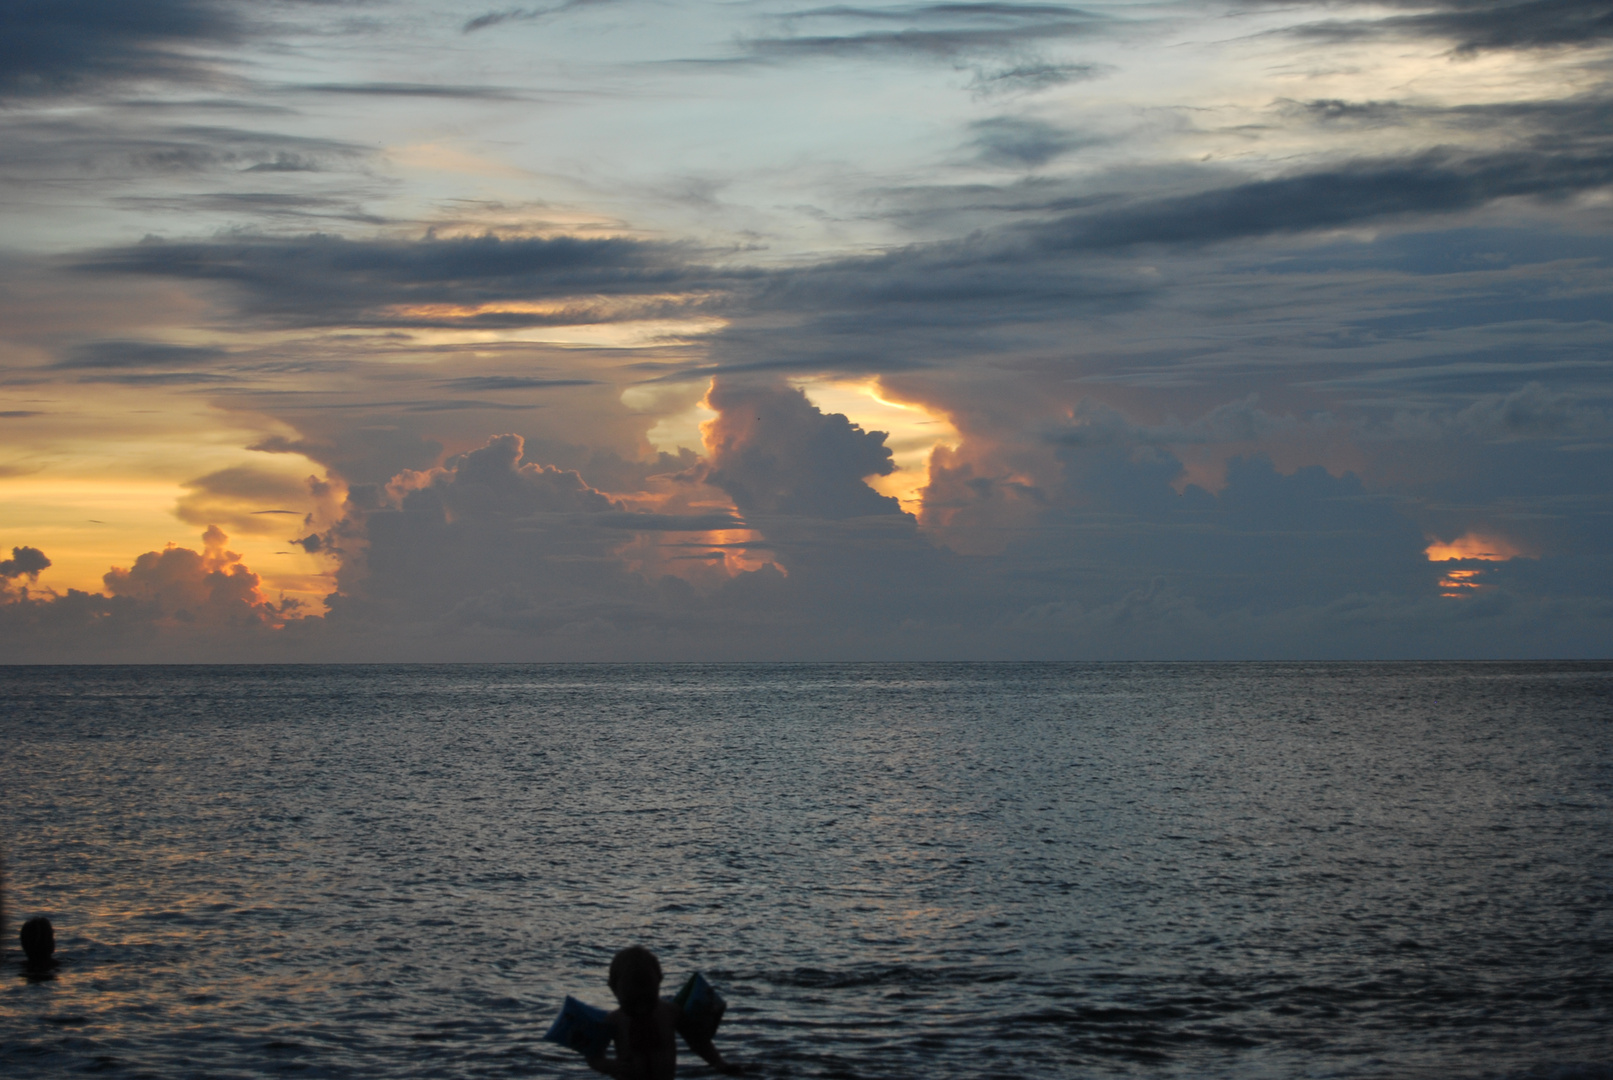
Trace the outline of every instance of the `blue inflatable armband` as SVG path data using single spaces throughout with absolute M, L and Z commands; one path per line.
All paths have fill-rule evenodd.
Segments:
M 608 1047 L 612 1037 L 612 1030 L 607 1020 L 608 1013 L 604 1010 L 584 1003 L 568 995 L 559 1014 L 543 1038 L 577 1051 L 587 1056 L 602 1055 Z
M 703 976 L 697 971 L 691 975 L 673 999 L 673 1004 L 678 1008 L 677 1029 L 685 1038 L 700 1041 L 708 1041 L 714 1036 L 726 1009 L 726 1002 Z

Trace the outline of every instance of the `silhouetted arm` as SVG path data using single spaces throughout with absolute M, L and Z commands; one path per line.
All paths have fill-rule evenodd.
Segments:
M 684 1038 L 688 1047 L 719 1072 L 725 1075 L 739 1075 L 744 1071 L 741 1065 L 725 1060 L 710 1037 L 692 1037 L 685 1032 Z
M 588 1065 L 597 1072 L 613 1077 L 619 1077 L 618 1064 L 616 1057 L 604 1055 L 586 1056 L 585 1060 Z

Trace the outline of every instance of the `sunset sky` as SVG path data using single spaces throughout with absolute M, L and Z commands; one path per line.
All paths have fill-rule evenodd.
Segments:
M 1613 4 L 1603 0 L 1389 0 L 1383 3 L 800 3 L 598 0 L 511 7 L 388 0 L 18 0 L 0 7 L 0 640 L 8 661 L 1572 657 L 1613 654 Z

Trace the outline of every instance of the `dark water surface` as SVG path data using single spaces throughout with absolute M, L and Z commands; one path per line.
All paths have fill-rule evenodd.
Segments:
M 769 1077 L 1613 1077 L 1613 663 L 1520 664 L 607 666 L 134 668 L 0 668 L 0 731 L 10 947 L 0 986 L 0 1075 L 590 1076 L 580 1059 L 538 1039 L 565 992 L 606 1005 L 605 966 L 616 947 L 641 940 L 659 951 L 671 982 L 702 968 L 732 1003 L 718 1042 Z M 17 967 L 16 923 L 36 913 L 55 920 L 63 963 L 53 979 L 28 982 Z

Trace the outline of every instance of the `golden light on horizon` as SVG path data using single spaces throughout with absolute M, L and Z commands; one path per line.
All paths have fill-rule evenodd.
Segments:
M 209 525 L 225 524 L 225 519 L 193 523 L 176 519 L 176 508 L 195 492 L 190 485 L 165 481 L 145 481 L 124 477 L 37 476 L 0 478 L 0 500 L 6 504 L 11 534 L 28 538 L 26 543 L 41 550 L 52 562 L 30 586 L 36 593 L 105 592 L 105 574 L 130 567 L 142 554 L 174 547 L 203 550 L 201 536 Z M 334 588 L 333 565 L 327 556 L 310 554 L 288 542 L 291 536 L 313 531 L 300 512 L 277 514 L 272 520 L 287 523 L 283 529 L 268 528 L 255 535 L 226 524 L 231 549 L 240 553 L 244 564 L 260 577 L 260 589 L 270 600 L 295 599 L 303 604 L 303 613 L 322 613 L 325 598 Z

